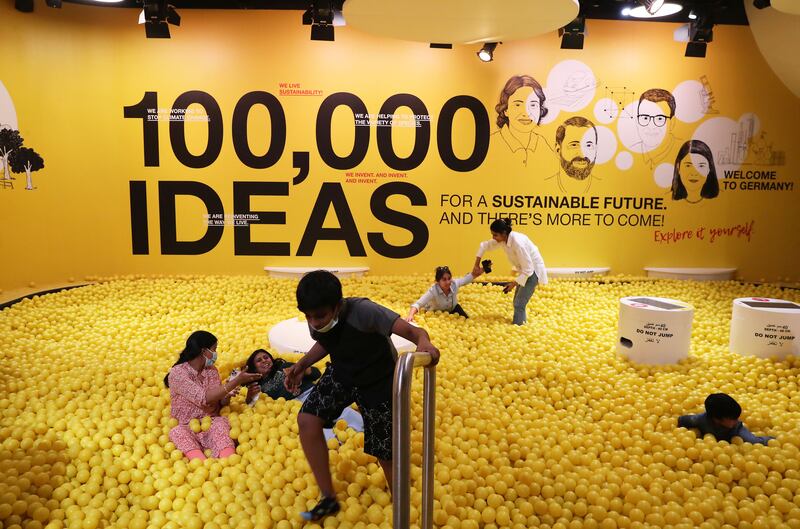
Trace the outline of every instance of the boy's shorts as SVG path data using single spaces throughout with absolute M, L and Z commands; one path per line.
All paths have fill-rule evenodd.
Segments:
M 390 376 L 366 386 L 355 387 L 336 381 L 332 366 L 328 367 L 319 380 L 300 409 L 300 413 L 307 413 L 321 418 L 324 424 L 329 424 L 335 421 L 346 407 L 354 402 L 358 405 L 364 420 L 365 442 L 364 451 L 380 460 L 392 460 L 392 394 L 393 378 Z

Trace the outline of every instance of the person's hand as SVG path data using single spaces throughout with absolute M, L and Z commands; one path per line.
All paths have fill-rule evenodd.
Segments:
M 405 321 L 411 323 L 413 321 L 414 317 L 414 315 L 410 314 L 405 318 Z
M 236 377 L 232 380 L 239 386 L 247 386 L 261 379 L 262 375 L 258 373 L 251 373 L 243 371 L 236 375 Z
M 426 352 L 431 355 L 432 365 L 436 365 L 438 362 L 440 357 L 440 353 L 438 349 L 428 340 L 421 340 L 417 345 L 417 352 Z
M 303 377 L 307 376 L 311 374 L 311 367 L 307 368 L 303 371 Z M 284 371 L 285 377 L 288 376 L 288 373 L 291 368 L 286 368 L 282 371 Z M 300 388 L 298 387 L 299 388 L 295 391 L 292 392 L 296 395 L 300 395 Z
M 285 377 L 284 380 L 284 385 L 287 390 L 295 394 L 299 393 L 299 386 L 302 380 L 305 370 L 305 369 L 299 362 L 284 370 Z
M 260 392 L 260 386 L 256 383 L 251 383 L 247 388 L 246 400 L 249 404 Z
M 503 290 L 504 293 L 509 293 L 509 292 L 517 287 L 517 283 L 512 281 L 513 282 L 508 282 L 505 286 Z

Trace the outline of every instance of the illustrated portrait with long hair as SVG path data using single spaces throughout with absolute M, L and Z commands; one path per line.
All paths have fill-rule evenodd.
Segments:
M 684 143 L 680 148 L 675 161 L 671 191 L 673 200 L 685 200 L 690 203 L 697 203 L 705 199 L 711 199 L 717 197 L 719 193 L 719 185 L 712 152 L 707 144 L 699 140 L 691 140 Z

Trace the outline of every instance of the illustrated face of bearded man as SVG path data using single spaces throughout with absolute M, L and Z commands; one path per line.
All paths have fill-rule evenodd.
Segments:
M 597 131 L 592 127 L 566 126 L 563 141 L 555 147 L 559 153 L 561 167 L 567 175 L 578 180 L 584 180 L 590 175 L 595 163 L 597 152 Z

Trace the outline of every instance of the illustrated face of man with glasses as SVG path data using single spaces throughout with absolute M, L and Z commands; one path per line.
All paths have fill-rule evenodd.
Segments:
M 636 120 L 637 124 L 637 131 L 643 147 L 643 151 L 653 150 L 661 144 L 665 137 L 672 129 L 674 125 L 675 105 L 675 99 L 669 91 L 661 89 L 649 89 L 642 94 L 638 103 Z

